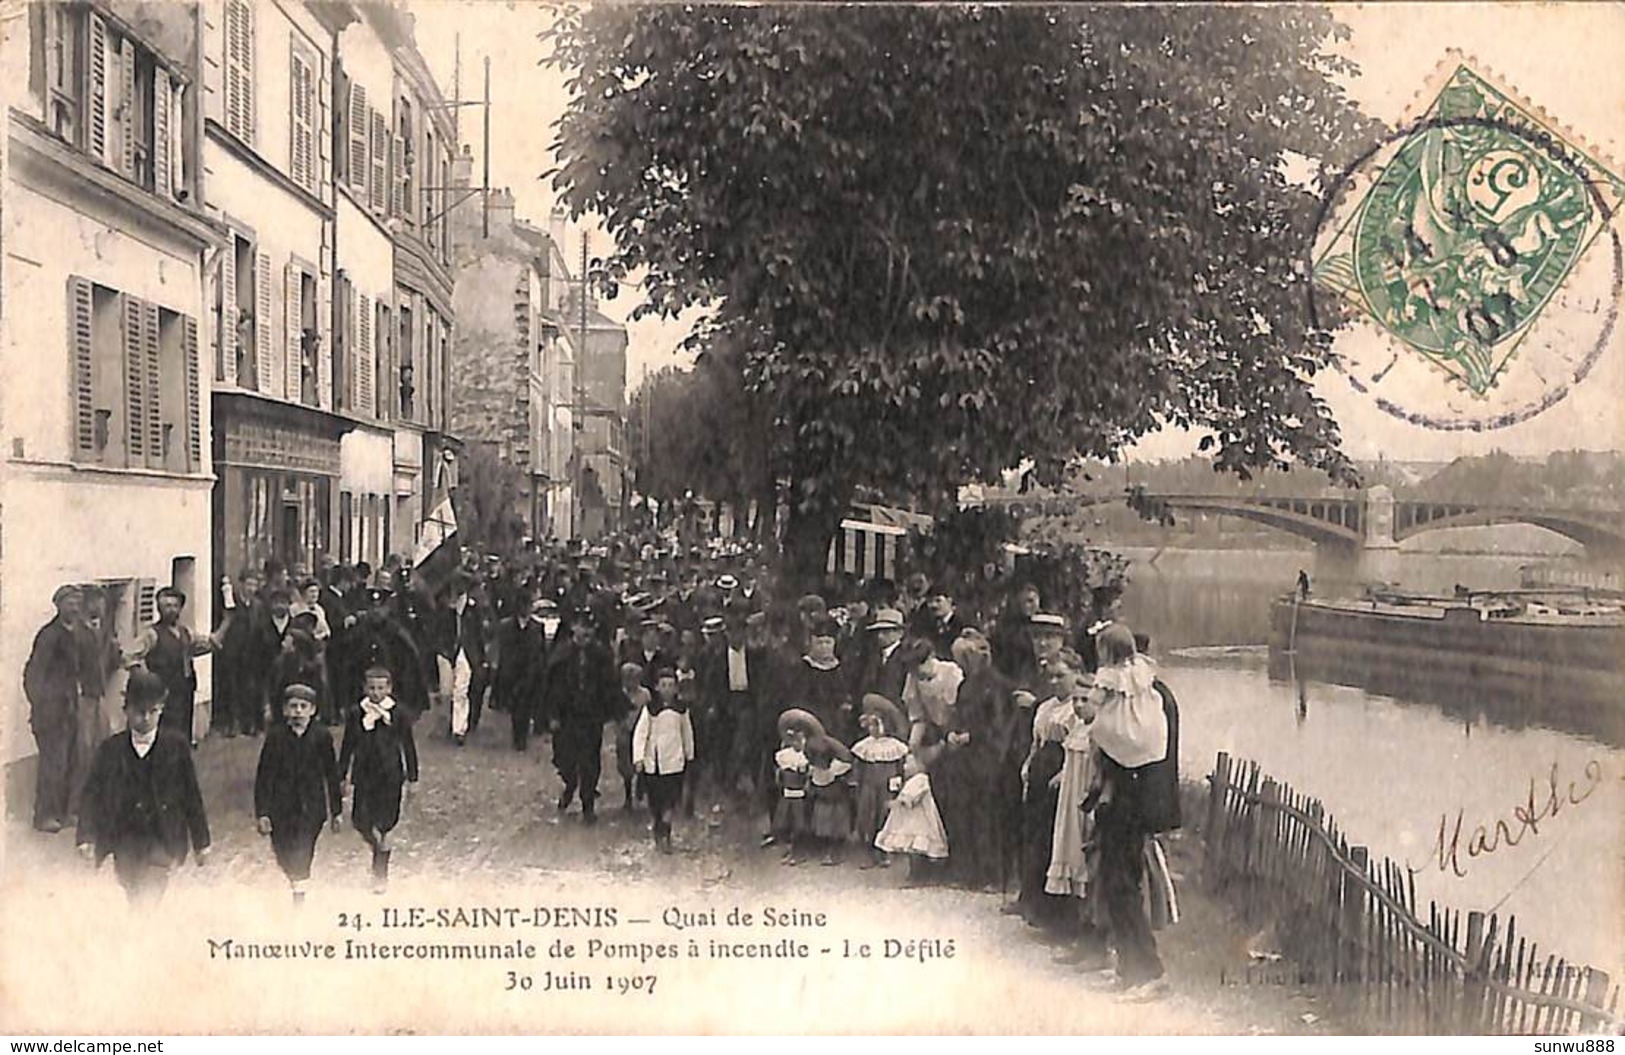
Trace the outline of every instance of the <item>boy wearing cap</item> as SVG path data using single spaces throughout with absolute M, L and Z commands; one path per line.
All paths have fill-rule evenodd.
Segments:
M 267 735 L 258 762 L 254 794 L 258 833 L 270 837 L 277 862 L 290 884 L 295 905 L 303 903 L 316 843 L 324 825 L 329 822 L 338 832 L 343 800 L 331 732 L 314 724 L 318 693 L 308 685 L 292 684 L 285 688 L 282 709 L 285 721 L 274 726 Z
M 172 869 L 192 851 L 200 867 L 207 859 L 211 836 L 188 740 L 176 730 L 159 728 L 166 693 L 162 680 L 145 669 L 132 670 L 124 692 L 127 729 L 108 738 L 98 748 L 84 792 L 76 839 L 81 853 L 98 864 L 111 854 L 117 878 L 132 902 L 155 901 L 162 896 Z

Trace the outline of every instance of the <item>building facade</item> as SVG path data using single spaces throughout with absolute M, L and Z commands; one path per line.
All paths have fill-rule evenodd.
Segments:
M 471 198 L 454 211 L 455 305 L 458 326 L 453 358 L 458 365 L 450 390 L 453 431 L 467 444 L 481 446 L 522 473 L 524 484 L 513 511 L 533 538 L 564 538 L 572 533 L 574 484 L 569 472 L 575 437 L 572 396 L 576 352 L 556 316 L 562 280 L 555 280 L 563 261 L 550 234 L 516 217 L 511 192 L 493 191 L 487 204 Z M 470 184 L 472 159 L 464 153 L 453 166 L 453 183 L 462 188 Z
M 325 560 L 381 562 L 390 553 L 411 554 L 435 479 L 424 471 L 452 444 L 444 429 L 451 326 L 448 238 L 439 202 L 454 141 L 443 100 L 414 44 L 410 17 L 390 5 L 227 0 L 200 6 L 205 206 L 230 230 L 230 249 L 210 276 L 214 347 L 215 549 L 221 566 L 234 573 L 275 558 L 291 568 L 315 569 Z
M 109 624 L 125 643 L 153 618 L 156 589 L 173 583 L 193 600 L 183 617 L 198 633 L 208 631 L 213 566 L 210 546 L 211 418 L 207 394 L 210 317 L 202 277 L 225 250 L 227 231 L 202 212 L 197 19 L 188 6 L 98 1 L 84 4 L 31 4 L 7 24 L 0 65 L 11 88 L 3 155 L 3 262 L 0 266 L 0 420 L 5 424 L 0 466 L 0 696 L 7 761 L 32 753 L 20 675 L 35 631 L 53 615 L 52 593 L 67 582 L 101 587 Z
M 579 534 L 592 537 L 619 530 L 629 495 L 626 480 L 629 469 L 626 447 L 625 409 L 628 339 L 626 327 L 602 314 L 589 292 L 584 312 L 581 300 L 584 283 L 572 283 L 561 322 L 581 352 L 579 362 L 578 412 L 581 426 L 577 431 L 576 452 L 579 495 Z

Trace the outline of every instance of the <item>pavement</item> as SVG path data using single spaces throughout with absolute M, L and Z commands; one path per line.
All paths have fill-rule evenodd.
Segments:
M 367 848 L 347 823 L 319 840 L 310 899 L 297 910 L 252 817 L 252 781 L 261 739 L 210 737 L 196 753 L 215 844 L 207 867 L 184 866 L 157 909 L 129 910 L 107 866 L 98 871 L 74 855 L 72 834 L 36 834 L 12 803 L 0 871 L 0 1020 L 39 1031 L 196 1032 L 967 1033 L 1310 1034 L 1351 1030 L 1291 981 L 1289 966 L 1250 959 L 1247 929 L 1200 890 L 1198 839 L 1181 833 L 1168 841 L 1184 918 L 1158 937 L 1168 969 L 1169 994 L 1150 1004 L 1127 1004 L 1087 988 L 1078 969 L 1062 966 L 1019 918 L 1000 914 L 1001 893 L 907 886 L 907 866 L 860 871 L 855 864 L 783 866 L 778 850 L 759 846 L 763 817 L 736 804 L 700 801 L 697 819 L 676 822 L 674 855 L 655 853 L 646 811 L 624 811 L 607 738 L 598 825 L 556 809 L 560 786 L 545 738 L 521 754 L 510 747 L 506 715 L 492 713 L 462 748 L 448 740 L 442 709 L 418 727 L 422 779 L 402 814 L 388 894 L 371 894 Z M 344 940 L 362 943 L 531 942 L 534 959 L 509 962 L 345 961 Z M 231 956 L 227 941 L 279 951 L 280 960 Z M 308 960 L 311 943 L 338 947 L 338 960 Z M 162 989 L 129 984 L 132 978 L 166 980 Z M 512 909 L 499 924 L 481 909 Z M 357 999 L 383 986 L 389 1000 Z

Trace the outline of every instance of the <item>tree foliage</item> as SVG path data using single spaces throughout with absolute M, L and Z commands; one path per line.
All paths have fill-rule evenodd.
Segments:
M 483 445 L 471 445 L 460 458 L 458 486 L 453 494 L 453 505 L 457 519 L 459 540 L 463 546 L 479 548 L 492 553 L 508 553 L 517 549 L 526 531 L 526 522 L 522 512 L 528 505 L 529 498 L 523 473 L 513 464 L 504 460 L 491 448 Z
M 1337 167 L 1378 135 L 1331 79 L 1341 66 L 1323 47 L 1340 29 L 1325 11 L 1309 7 L 604 5 L 561 12 L 549 59 L 568 72 L 572 99 L 560 123 L 557 189 L 572 209 L 602 216 L 618 247 L 597 272 L 606 289 L 639 275 L 649 311 L 672 315 L 702 304 L 712 311 L 700 341 L 723 340 L 738 355 L 739 383 L 764 407 L 769 473 L 790 483 L 792 556 L 814 568 L 857 486 L 938 500 L 1030 457 L 1039 482 L 1054 482 L 1077 455 L 1104 457 L 1166 424 L 1197 429 L 1218 466 L 1241 472 L 1294 459 L 1338 475 L 1350 472 L 1331 415 L 1308 382 L 1329 356 L 1329 335 L 1312 328 L 1303 263 L 1319 205 L 1312 191 L 1287 179 L 1283 163 L 1298 155 Z
M 628 411 L 628 445 L 637 491 L 667 503 L 682 499 L 690 492 L 698 497 L 744 505 L 754 498 L 772 510 L 775 484 L 768 467 L 768 429 L 761 403 L 745 388 L 737 371 L 738 358 L 722 348 L 713 348 L 701 355 L 692 370 L 668 368 L 649 376 L 632 397 Z

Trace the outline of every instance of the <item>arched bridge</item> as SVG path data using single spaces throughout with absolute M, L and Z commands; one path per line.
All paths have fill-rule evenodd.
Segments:
M 1392 548 L 1407 538 L 1438 529 L 1530 523 L 1582 543 L 1593 556 L 1625 557 L 1625 513 L 1605 510 L 1566 510 L 1486 504 L 1396 500 L 1387 488 L 1379 486 L 1344 497 L 1283 497 L 1157 493 L 1135 489 L 1128 500 L 1145 515 L 1155 516 L 1162 511 L 1207 512 L 1250 520 L 1308 539 L 1320 546 L 1372 549 Z M 1020 513 L 1057 512 L 1123 500 L 1119 495 L 1014 498 L 1002 501 Z

